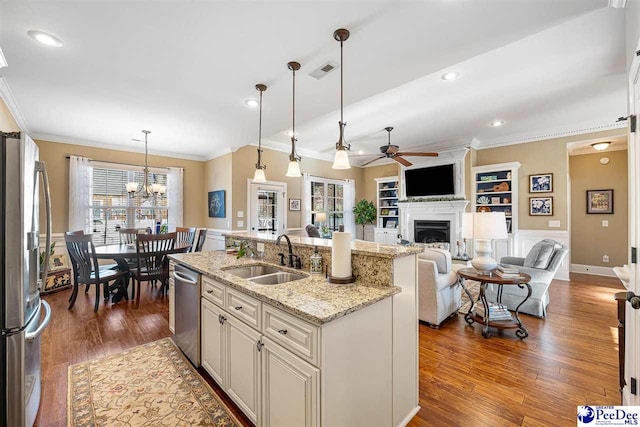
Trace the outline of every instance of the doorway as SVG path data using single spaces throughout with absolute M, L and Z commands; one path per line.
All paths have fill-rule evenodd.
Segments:
M 286 183 L 273 182 L 267 183 L 259 183 L 249 182 L 249 199 L 248 203 L 249 209 L 249 222 L 248 227 L 249 231 L 273 234 L 278 234 L 285 233 L 287 229 L 286 224 L 286 213 L 285 209 L 286 191 Z

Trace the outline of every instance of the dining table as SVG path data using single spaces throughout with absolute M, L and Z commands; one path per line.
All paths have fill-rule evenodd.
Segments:
M 95 247 L 95 254 L 97 259 L 109 259 L 115 261 L 120 271 L 129 271 L 129 260 L 134 260 L 138 258 L 137 248 L 135 243 L 129 244 L 121 243 L 123 244 L 114 244 L 99 246 Z M 105 292 L 105 299 L 108 294 L 112 294 L 112 302 L 116 303 L 125 298 L 125 293 L 128 287 L 127 282 L 121 285 L 116 283 Z M 186 242 L 176 242 L 173 249 L 164 252 L 168 254 L 183 253 L 189 251 L 192 245 Z

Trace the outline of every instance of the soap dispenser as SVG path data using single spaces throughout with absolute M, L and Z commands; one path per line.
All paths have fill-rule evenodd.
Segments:
M 323 256 L 319 255 L 317 246 L 315 246 L 314 249 L 314 253 L 310 258 L 310 273 L 313 274 L 322 274 L 322 257 Z

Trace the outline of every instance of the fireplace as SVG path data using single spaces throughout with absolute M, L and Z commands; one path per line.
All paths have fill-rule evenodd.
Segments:
M 450 221 L 422 220 L 414 220 L 414 241 L 418 243 L 450 242 L 451 234 L 451 225 Z

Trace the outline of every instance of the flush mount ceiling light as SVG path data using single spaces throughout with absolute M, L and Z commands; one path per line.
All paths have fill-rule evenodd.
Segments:
M 248 99 L 244 101 L 245 105 L 249 107 L 250 108 L 257 108 L 259 105 L 259 101 L 254 99 Z
M 444 74 L 441 77 L 442 80 L 449 81 L 456 80 L 460 75 L 460 73 L 458 72 L 448 72 Z
M 502 120 L 495 120 L 490 123 L 491 128 L 492 127 L 500 127 L 504 125 L 506 123 Z
M 267 90 L 267 86 L 263 84 L 258 84 L 254 87 L 260 92 L 259 101 L 259 142 L 257 151 L 258 153 L 256 167 L 253 182 L 263 183 L 267 181 L 265 176 L 264 169 L 266 169 L 266 165 L 261 164 L 262 147 L 261 149 L 261 136 L 262 114 L 262 104 L 263 92 Z
M 296 152 L 295 144 L 297 140 L 296 138 L 295 123 L 295 74 L 301 67 L 300 63 L 293 61 L 287 64 L 288 69 L 292 71 L 292 84 L 293 88 L 292 95 L 292 128 L 290 132 L 291 138 L 291 151 L 289 157 L 289 163 L 286 175 L 288 177 L 302 177 L 299 162 L 301 158 Z
M 332 168 L 335 169 L 350 169 L 349 157 L 347 152 L 350 150 L 350 145 L 344 141 L 344 128 L 346 125 L 343 116 L 343 42 L 349 38 L 350 32 L 346 29 L 337 29 L 333 35 L 335 40 L 340 41 L 340 110 L 339 133 L 339 140 L 335 143 L 336 151 Z
M 50 34 L 40 31 L 35 30 L 31 30 L 27 32 L 27 33 L 31 38 L 45 45 L 52 47 L 62 47 L 63 43 L 60 39 Z
M 591 145 L 594 149 L 598 151 L 602 151 L 607 149 L 611 143 L 612 142 L 606 141 L 602 142 L 599 142 L 591 144 Z

